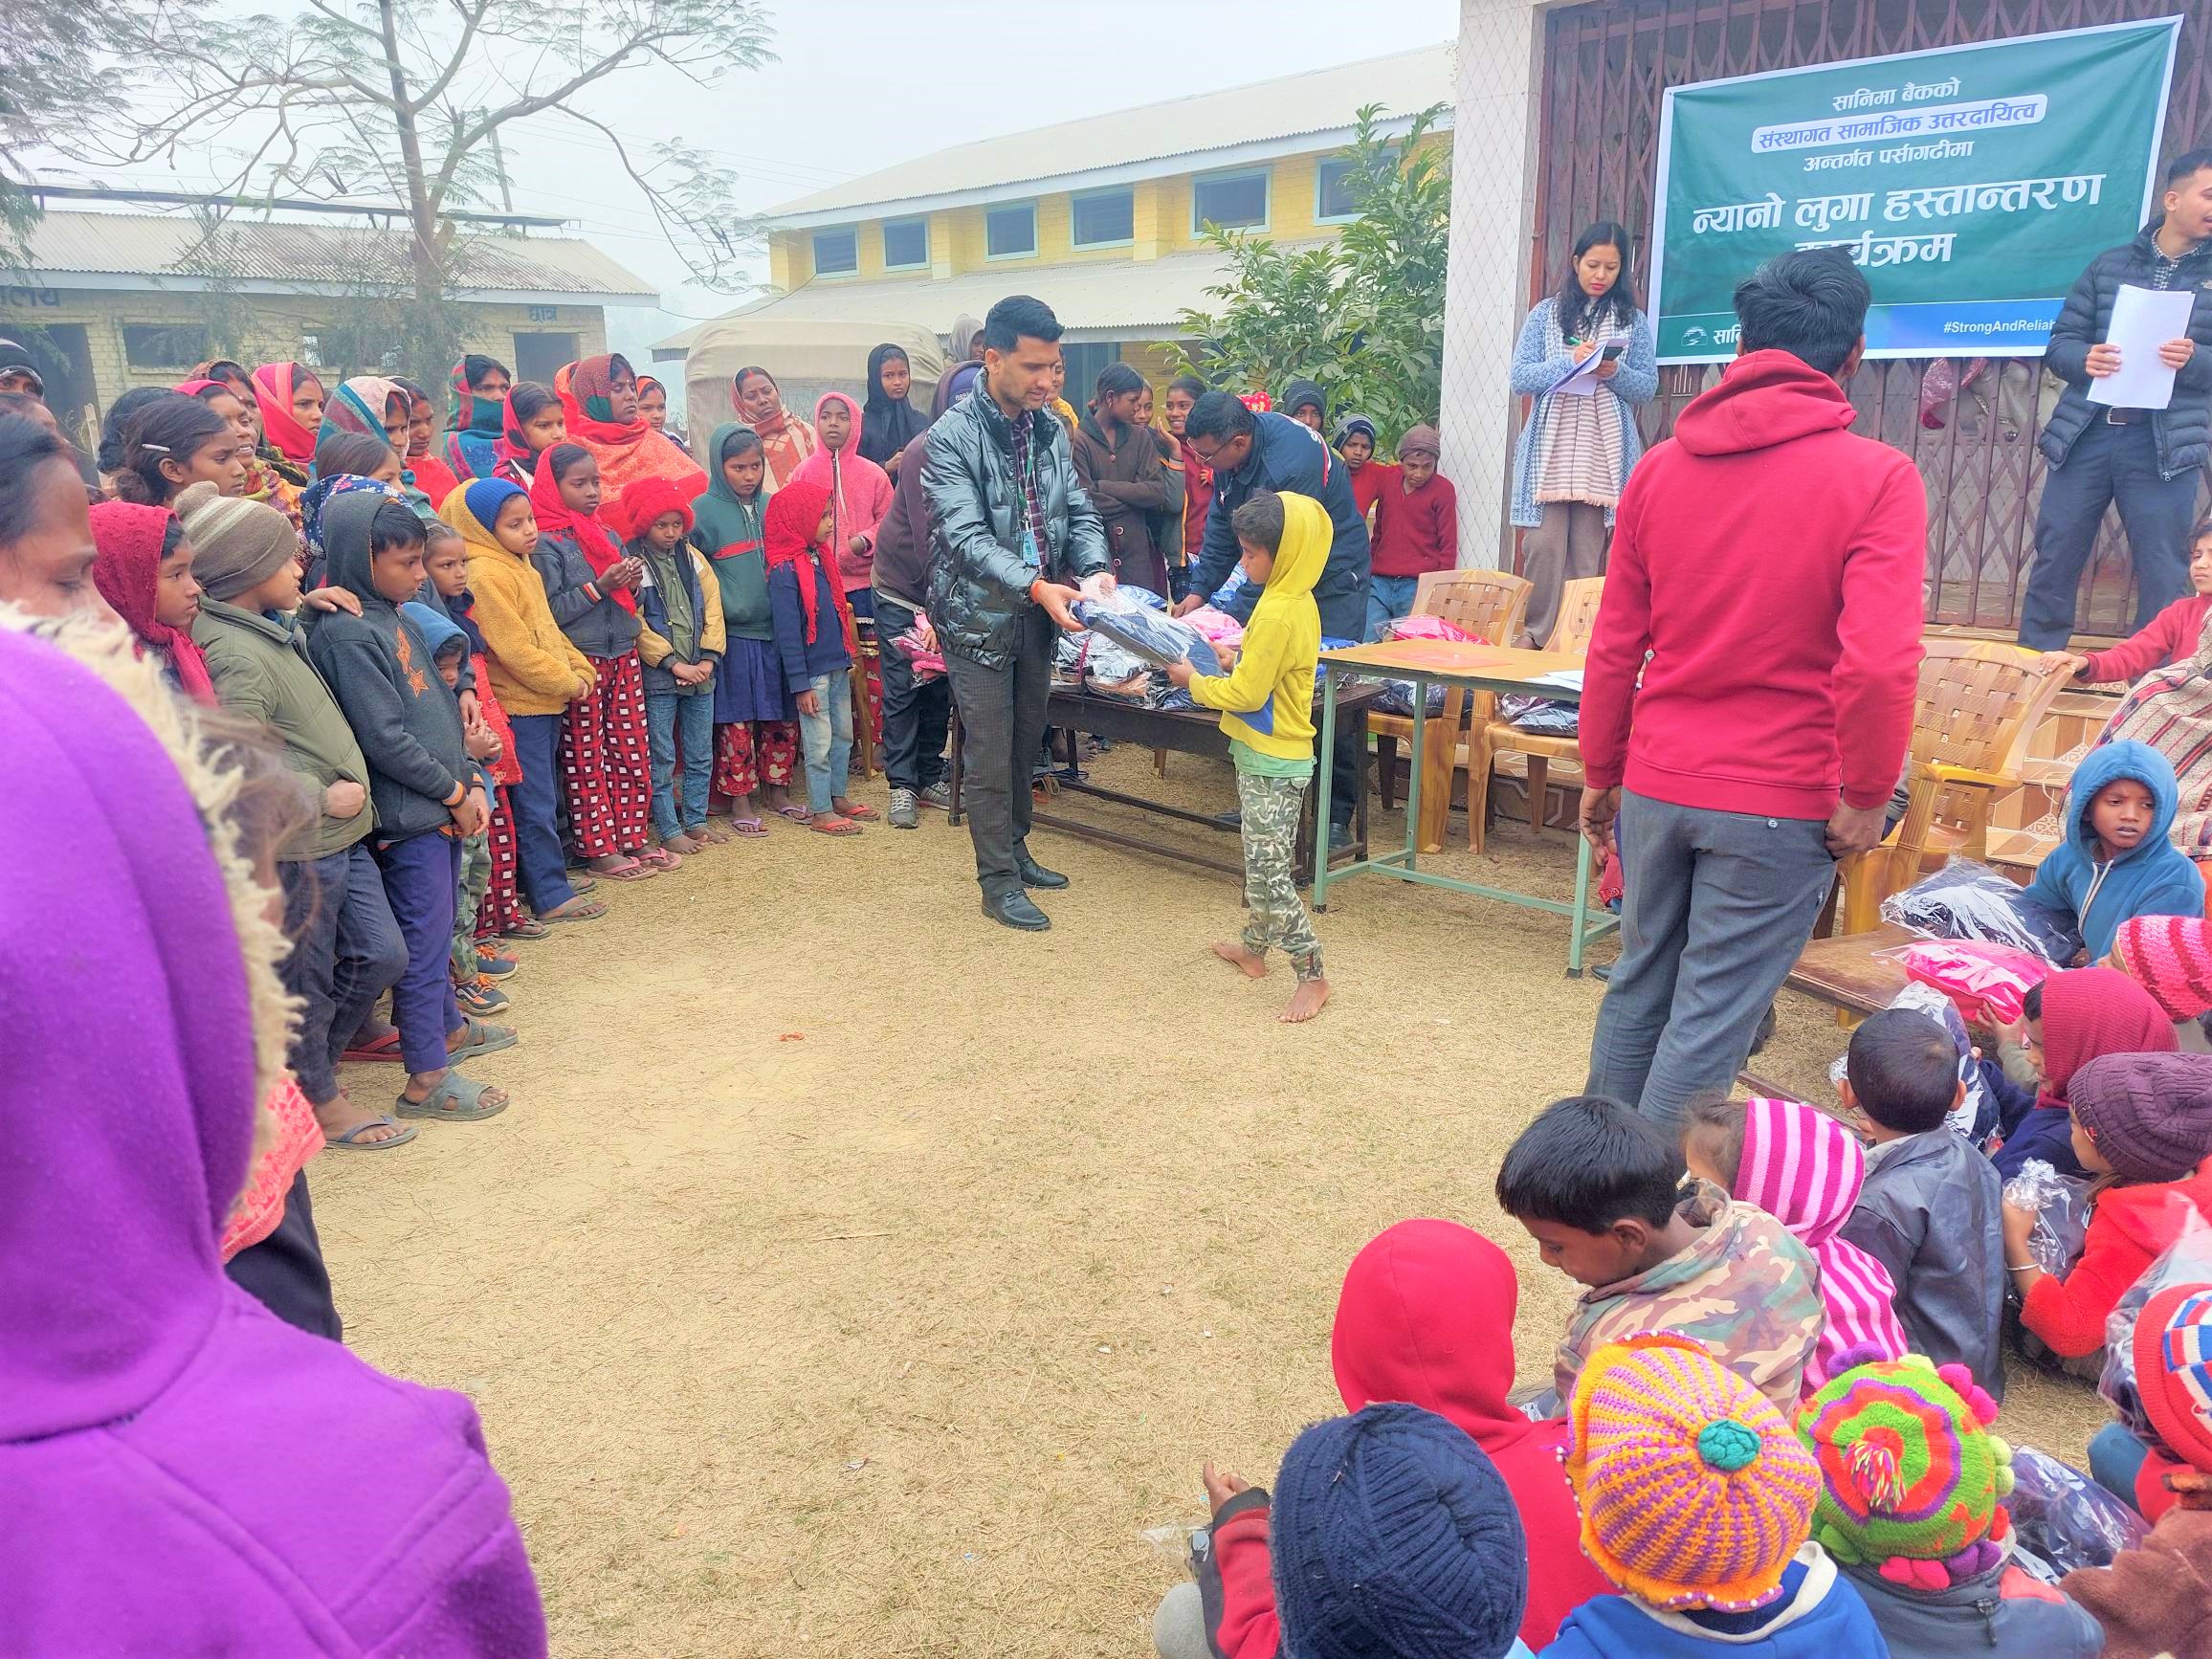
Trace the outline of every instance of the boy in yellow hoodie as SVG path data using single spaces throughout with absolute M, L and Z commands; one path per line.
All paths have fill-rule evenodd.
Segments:
M 1281 1021 L 1298 1023 L 1317 1015 L 1330 994 L 1316 937 L 1294 882 L 1294 852 L 1303 800 L 1316 764 L 1312 707 L 1321 626 L 1312 591 L 1331 551 L 1332 530 L 1328 511 L 1309 497 L 1262 489 L 1235 510 L 1231 519 L 1248 582 L 1263 590 L 1245 631 L 1242 649 L 1225 675 L 1203 675 L 1186 660 L 1166 671 L 1199 704 L 1223 711 L 1221 728 L 1228 737 L 1239 788 L 1248 918 L 1241 940 L 1216 942 L 1214 952 L 1253 979 L 1265 976 L 1267 949 L 1277 945 L 1290 957 L 1298 984 Z

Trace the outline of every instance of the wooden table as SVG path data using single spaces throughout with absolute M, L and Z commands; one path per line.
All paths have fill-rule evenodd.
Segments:
M 1215 710 L 1161 710 L 1129 699 L 1095 694 L 1084 687 L 1055 684 L 1051 693 L 1047 727 L 1089 733 L 1140 749 L 1163 750 L 1228 760 L 1228 741 Z M 1232 862 L 1052 812 L 1033 811 L 1032 823 L 1066 833 L 1243 878 L 1242 853 Z M 1062 775 L 1057 784 L 1062 791 L 1101 799 L 1230 835 L 1239 831 L 1223 814 L 1200 812 Z M 1325 834 L 1316 838 L 1316 826 L 1327 798 L 1327 784 L 1307 792 L 1294 863 L 1302 881 L 1314 881 L 1316 845 L 1326 846 Z M 1363 763 L 1354 807 L 1354 844 L 1336 858 L 1352 865 L 1367 855 L 1368 804 Z M 962 733 L 956 700 L 952 715 L 953 760 L 948 781 L 951 824 L 958 825 L 962 817 Z M 1338 711 L 1359 720 L 1363 739 L 1366 715 L 1381 695 L 1377 688 L 1361 688 L 1339 698 Z M 1328 774 L 1326 747 L 1317 770 Z M 1323 698 L 1316 691 L 1316 720 Z
M 1332 743 L 1341 680 L 1355 675 L 1387 677 L 1414 682 L 1414 707 L 1426 713 L 1427 689 L 1431 684 L 1461 692 L 1521 693 L 1580 704 L 1580 680 L 1564 686 L 1537 683 L 1547 675 L 1582 669 L 1582 656 L 1442 640 L 1414 639 L 1356 646 L 1321 653 L 1326 674 L 1321 720 L 1322 752 Z M 1566 972 L 1580 978 L 1587 945 L 1620 927 L 1618 918 L 1601 913 L 1595 922 L 1588 905 L 1592 859 L 1588 843 L 1578 834 L 1575 897 L 1571 903 L 1449 877 L 1418 868 L 1423 790 L 1449 789 L 1452 741 L 1447 737 L 1435 777 L 1425 760 L 1426 717 L 1412 719 L 1405 848 L 1317 874 L 1314 885 L 1315 910 L 1325 910 L 1327 887 L 1359 874 L 1371 874 L 1446 889 L 1569 918 L 1571 923 Z M 1479 733 L 1470 733 L 1470 764 L 1488 765 L 1488 749 Z M 1330 779 L 1323 777 L 1317 791 L 1319 811 L 1327 808 Z M 1460 699 L 1448 697 L 1448 710 Z

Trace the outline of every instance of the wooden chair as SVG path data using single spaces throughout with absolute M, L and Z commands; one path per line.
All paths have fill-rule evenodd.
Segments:
M 1439 617 L 1491 643 L 1509 644 L 1522 632 L 1532 584 L 1506 571 L 1477 568 L 1430 571 L 1419 577 L 1411 614 Z M 1466 694 L 1455 687 L 1447 693 L 1441 716 L 1430 719 L 1423 737 L 1427 774 L 1424 777 L 1420 851 L 1429 853 L 1441 850 L 1449 807 L 1449 785 Z M 1397 745 L 1412 736 L 1411 717 L 1370 713 L 1369 729 L 1376 739 L 1382 803 L 1386 809 L 1394 804 Z M 1475 697 L 1474 719 L 1487 722 L 1492 699 L 1485 694 Z
M 1482 851 L 1491 816 L 1491 770 L 1498 754 L 1518 753 L 1526 757 L 1529 819 L 1533 830 L 1542 830 L 1549 764 L 1555 758 L 1581 763 L 1578 738 L 1525 733 L 1506 722 L 1493 719 L 1486 723 L 1479 747 L 1483 753 L 1468 758 L 1470 850 Z M 1554 631 L 1543 650 L 1581 656 L 1586 653 L 1593 634 L 1604 582 L 1602 576 L 1565 582 Z
M 1843 1023 L 1883 1006 L 1904 983 L 1902 972 L 1874 954 L 1907 940 L 1903 930 L 1882 924 L 1879 904 L 1955 854 L 1980 860 L 1989 857 L 1991 808 L 2001 793 L 2019 788 L 2027 741 L 2068 682 L 2064 675 L 2046 671 L 2040 653 L 2017 646 L 1973 640 L 1937 638 L 1926 640 L 1911 747 L 1909 804 L 1903 817 L 1881 845 L 1842 863 L 1832 905 L 1833 935 L 1809 943 L 1786 982 L 1793 987 L 1840 1007 Z

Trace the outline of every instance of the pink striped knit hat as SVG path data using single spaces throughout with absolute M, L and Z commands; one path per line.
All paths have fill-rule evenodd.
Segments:
M 1822 1482 L 1817 1464 L 1766 1397 L 1695 1342 L 1670 1334 L 1650 1334 L 1602 1346 L 1587 1360 L 1577 1380 L 1569 1406 L 1566 1470 L 1581 1508 L 1582 1550 L 1605 1576 L 1626 1592 L 1662 1608 L 1742 1610 L 1763 1605 L 1780 1594 L 1782 1572 L 1808 1537 Z
M 2177 1022 L 2193 1019 L 2212 1009 L 2212 929 L 2202 918 L 2146 916 L 2123 920 L 2114 935 L 2111 962 L 2142 985 L 2157 1001 L 2169 1018 Z
M 1816 1256 L 1825 1324 L 1803 1376 L 1803 1393 L 1809 1398 L 1835 1373 L 1838 1357 L 1856 1350 L 1861 1360 L 1899 1358 L 1910 1344 L 1892 1307 L 1897 1292 L 1887 1270 L 1876 1258 L 1838 1235 L 1863 1186 L 1866 1161 L 1859 1143 L 1839 1121 L 1806 1103 L 1762 1097 L 1747 1101 L 1741 1156 L 1732 1196 L 1754 1205 L 1776 1218 Z

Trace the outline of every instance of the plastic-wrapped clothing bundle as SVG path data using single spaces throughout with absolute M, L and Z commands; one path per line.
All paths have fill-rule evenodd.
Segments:
M 1245 628 L 1233 618 L 1210 606 L 1205 606 L 1180 619 L 1213 642 L 1241 647 Z
M 2004 1202 L 2036 1216 L 2029 1237 L 2029 1255 L 2046 1273 L 2063 1278 L 2082 1254 L 2089 1217 L 2088 1182 L 2060 1174 L 2045 1160 L 2028 1159 L 2003 1189 Z
M 2054 1568 L 2059 1575 L 2081 1568 L 2106 1566 L 2118 1552 L 2138 1547 L 2150 1529 L 2140 1515 L 2084 1473 L 2035 1448 L 2015 1447 L 2011 1466 L 2015 1485 L 2005 1503 L 2019 1545 Z
M 2006 1027 L 2020 1020 L 2026 992 L 2052 973 L 2052 964 L 2038 954 L 2012 946 L 1962 940 L 1930 938 L 1879 954 L 1897 960 L 1913 982 L 1933 987 L 1950 999 L 1967 1020 Z
M 2162 1448 L 2162 1442 L 2142 1405 L 2136 1379 L 2134 1335 L 2137 1319 L 2151 1297 L 2169 1286 L 2212 1283 L 2212 1228 L 2192 1215 L 2174 1244 L 2168 1247 L 2122 1296 L 2107 1318 L 2106 1360 L 2097 1387 L 2124 1427 L 2146 1444 Z
M 1204 634 L 1161 610 L 1143 606 L 1116 608 L 1111 600 L 1103 601 L 1078 601 L 1073 608 L 1074 616 L 1087 630 L 1120 647 L 1149 665 L 1166 666 L 1188 659 L 1200 674 L 1215 675 L 1222 672 L 1218 656 Z M 1130 590 L 1118 589 L 1116 597 Z
M 1438 639 L 1479 644 L 1488 643 L 1443 618 L 1429 615 L 1413 615 L 1393 620 L 1382 629 L 1382 641 Z M 1368 681 L 1382 688 L 1376 706 L 1379 711 L 1411 718 L 1414 711 L 1413 681 L 1377 676 Z M 1427 718 L 1433 719 L 1443 714 L 1447 692 L 1441 684 L 1428 684 L 1425 700 Z
M 1573 737 L 1579 735 L 1579 708 L 1576 704 L 1528 695 L 1509 694 L 1500 697 L 1496 703 L 1497 718 L 1520 731 L 1536 735 L 1561 737 Z
M 1985 1113 L 1993 1123 L 1998 1111 L 1982 1079 L 1980 1065 L 1975 1057 L 1971 1035 L 1957 1006 L 1940 989 L 1929 984 L 1914 983 L 1895 994 L 1888 1008 L 1920 1012 L 1945 1029 L 1959 1056 L 1958 1075 L 1966 1090 L 1964 1099 L 1946 1116 L 1946 1126 L 1979 1145 L 1980 1138 L 1975 1133 Z M 1847 1054 L 1841 1054 L 1832 1062 L 1829 1073 L 1831 1084 L 1840 1088 L 1847 1073 Z
M 1879 911 L 1884 920 L 1928 938 L 1985 941 L 2029 952 L 2060 966 L 2071 964 L 2083 951 L 2083 940 L 2072 918 L 2028 899 L 2024 890 L 1989 867 L 1969 859 L 1954 858 L 1939 872 L 1883 900 Z

